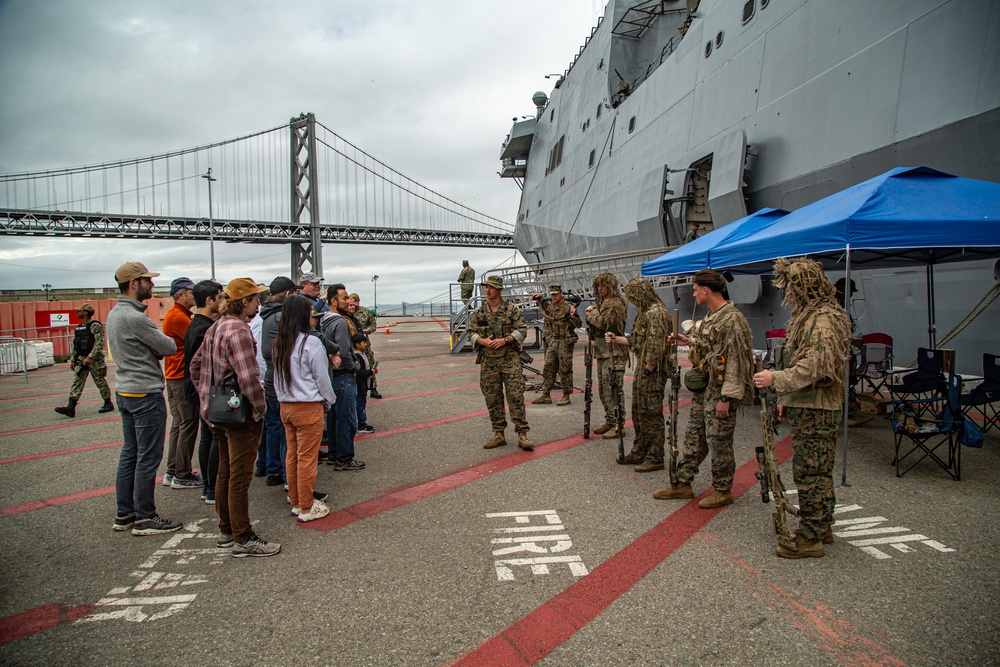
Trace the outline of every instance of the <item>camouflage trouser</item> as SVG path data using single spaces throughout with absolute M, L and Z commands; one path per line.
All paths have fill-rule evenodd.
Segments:
M 606 358 L 597 358 L 597 364 L 600 399 L 604 409 L 604 421 L 608 424 L 615 424 L 614 408 L 619 398 L 624 402 L 624 394 L 619 392 L 623 385 L 626 359 L 622 356 L 614 359 Z
M 364 354 L 368 362 L 370 368 L 374 368 L 375 362 L 375 357 L 371 349 L 370 342 L 366 347 Z M 372 373 L 369 380 L 369 390 L 374 390 L 377 386 L 377 374 Z
M 728 416 L 720 419 L 716 415 L 715 410 L 721 396 L 721 386 L 710 386 L 704 392 L 692 394 L 691 414 L 684 440 L 684 455 L 678 466 L 677 477 L 680 484 L 690 484 L 711 449 L 712 459 L 712 478 L 715 491 L 731 491 L 735 469 L 735 458 L 733 446 L 733 439 L 736 421 L 737 402 L 732 402 Z
M 110 389 L 106 380 L 107 368 L 104 358 L 102 356 L 95 359 L 93 359 L 88 367 L 83 366 L 78 362 L 76 368 L 74 379 L 71 386 L 69 398 L 74 401 L 79 400 L 84 388 L 88 374 L 92 377 L 103 399 L 109 400 L 111 396 Z M 85 370 L 89 368 L 89 373 Z
M 503 432 L 507 425 L 504 406 L 504 396 L 505 392 L 511 420 L 514 424 L 516 433 L 527 433 L 529 429 L 525 414 L 524 396 L 525 384 L 520 358 L 515 354 L 497 358 L 483 357 L 481 364 L 481 374 L 480 387 L 485 398 L 492 426 L 494 432 Z
M 836 433 L 841 421 L 842 411 L 836 411 L 802 408 L 789 408 L 789 421 L 792 427 L 793 449 L 793 477 L 797 488 L 800 511 L 799 520 L 799 531 L 805 539 L 816 540 L 823 538 L 827 527 L 834 523 L 835 496 L 832 475 L 835 458 Z
M 644 366 L 640 364 L 634 378 L 632 397 L 632 418 L 635 429 L 634 443 L 631 452 L 633 459 L 643 458 L 647 462 L 663 464 L 664 460 L 665 420 L 663 408 L 667 374 L 661 370 L 648 375 L 644 374 Z
M 573 344 L 569 339 L 564 338 L 560 339 L 549 339 L 546 346 L 543 373 L 543 382 L 541 390 L 544 394 L 551 391 L 555 384 L 557 374 L 564 394 L 568 395 L 572 393 L 573 381 Z

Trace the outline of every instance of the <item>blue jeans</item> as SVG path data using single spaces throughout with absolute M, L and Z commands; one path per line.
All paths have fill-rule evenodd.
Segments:
M 163 393 L 159 392 L 140 397 L 117 396 L 123 431 L 123 446 L 120 453 L 116 482 L 117 510 L 119 515 L 136 514 L 137 520 L 148 519 L 156 515 L 154 492 L 156 485 L 156 472 L 162 460 L 166 431 L 167 409 Z
M 285 430 L 280 415 L 280 404 L 276 396 L 266 394 L 266 412 L 264 418 L 264 425 L 266 437 L 266 475 L 271 476 L 280 476 L 284 478 L 284 470 L 287 447 Z
M 332 448 L 334 460 L 343 463 L 351 461 L 354 457 L 354 440 L 357 430 L 357 386 L 355 376 L 350 374 L 331 376 L 331 381 L 336 397 L 336 402 L 333 409 L 335 413 L 335 435 Z
M 368 396 L 367 391 L 359 391 L 356 396 L 357 425 L 362 426 L 367 424 L 367 413 L 366 409 Z

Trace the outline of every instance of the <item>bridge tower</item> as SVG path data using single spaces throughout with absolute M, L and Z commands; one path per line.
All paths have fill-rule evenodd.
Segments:
M 318 155 L 316 149 L 315 116 L 312 112 L 290 119 L 291 143 L 291 225 L 306 225 L 303 217 L 307 217 L 310 233 L 309 244 L 292 243 L 291 269 L 293 281 L 298 282 L 304 272 L 302 267 L 306 263 L 310 264 L 309 270 L 319 276 L 323 275 L 319 209 L 318 176 L 317 171 Z

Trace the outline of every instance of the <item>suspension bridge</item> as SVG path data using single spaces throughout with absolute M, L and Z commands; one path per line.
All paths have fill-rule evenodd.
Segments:
M 338 243 L 513 248 L 513 224 L 475 211 L 403 175 L 330 130 L 309 113 L 291 119 L 287 124 L 217 143 L 117 162 L 0 175 L 0 234 L 24 236 L 188 240 L 290 245 L 293 279 L 308 271 L 323 275 L 322 243 Z

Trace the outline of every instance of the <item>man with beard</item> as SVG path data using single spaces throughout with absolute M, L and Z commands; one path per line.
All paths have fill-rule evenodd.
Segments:
M 152 297 L 153 278 L 161 274 L 149 271 L 141 262 L 127 262 L 115 271 L 115 279 L 120 291 L 117 304 L 107 316 L 107 330 L 110 349 L 117 366 L 115 387 L 122 424 L 123 440 L 116 479 L 117 514 L 112 527 L 117 531 L 132 529 L 133 535 L 151 535 L 178 531 L 182 523 L 159 516 L 156 511 L 154 496 L 157 469 L 162 460 L 167 414 L 164 397 L 165 379 L 160 362 L 165 356 L 176 353 L 175 341 L 162 333 L 145 313 L 147 306 L 141 302 Z
M 327 293 L 329 312 L 323 314 L 319 324 L 321 336 L 328 344 L 328 349 L 334 346 L 341 351 L 339 367 L 331 369 L 331 382 L 336 398 L 333 408 L 327 414 L 329 449 L 333 454 L 326 461 L 334 466 L 334 471 L 359 471 L 365 468 L 364 462 L 355 459 L 354 441 L 357 431 L 357 392 L 356 375 L 358 367 L 353 353 L 352 332 L 353 323 L 349 321 L 349 306 L 351 299 L 345 286 L 339 283 L 329 286 Z
M 604 423 L 593 430 L 595 434 L 602 435 L 604 439 L 618 439 L 618 433 L 614 418 L 615 408 L 621 398 L 625 367 L 628 357 L 628 346 L 606 342 L 605 335 L 610 332 L 616 336 L 623 336 L 627 315 L 627 305 L 621 295 L 617 276 L 611 273 L 602 273 L 593 279 L 593 292 L 595 296 L 595 305 L 588 307 L 585 312 L 587 323 L 593 330 L 595 353 L 597 364 L 600 398 L 604 411 Z
M 269 291 L 267 286 L 259 286 L 251 278 L 239 278 L 228 282 L 225 292 L 227 300 L 222 309 L 222 316 L 207 331 L 202 345 L 192 360 L 190 371 L 200 399 L 202 418 L 208 420 L 209 398 L 212 387 L 237 386 L 242 396 L 242 400 L 248 403 L 250 415 L 247 424 L 215 427 L 219 443 L 219 467 L 216 485 L 216 510 L 219 517 L 220 538 L 217 543 L 218 548 L 233 548 L 232 557 L 263 557 L 275 555 L 280 551 L 280 544 L 264 541 L 254 532 L 249 514 L 249 488 L 253 475 L 254 461 L 263 426 L 266 403 L 256 358 L 256 347 L 248 322 L 258 313 L 260 292 Z
M 709 313 L 690 337 L 677 333 L 679 344 L 691 346 L 689 357 L 694 367 L 685 378 L 685 384 L 693 393 L 690 418 L 684 444 L 685 454 L 678 466 L 676 487 L 668 487 L 653 494 L 658 499 L 693 498 L 691 482 L 711 448 L 713 492 L 697 504 L 706 510 L 733 503 L 731 490 L 735 469 L 733 442 L 737 408 L 742 404 L 751 404 L 754 396 L 751 376 L 753 372 L 752 335 L 746 319 L 733 303 L 724 298 L 725 282 L 721 275 L 710 269 L 704 269 L 693 275 L 693 289 L 696 303 L 708 306 Z M 698 372 L 702 382 L 696 385 L 692 379 Z
M 630 453 L 618 459 L 618 463 L 624 465 L 634 464 L 636 473 L 664 470 L 664 457 L 665 427 L 663 409 L 665 386 L 672 366 L 668 338 L 672 332 L 672 322 L 665 305 L 648 280 L 638 277 L 629 281 L 623 289 L 627 298 L 638 309 L 631 335 L 617 337 L 611 330 L 605 334 L 606 343 L 627 345 L 635 356 L 636 364 L 633 387 L 632 416 L 635 432 L 634 444 Z
M 536 293 L 532 297 L 537 303 L 544 317 L 545 357 L 543 369 L 543 382 L 540 396 L 532 400 L 532 404 L 552 404 L 550 393 L 555 384 L 557 374 L 564 394 L 556 405 L 562 406 L 570 404 L 570 396 L 573 392 L 573 348 L 577 340 L 576 329 L 582 325 L 575 306 L 566 302 L 560 285 L 550 285 L 549 290 L 550 300 L 542 300 L 542 293 Z
M 823 543 L 832 543 L 835 499 L 832 476 L 835 454 L 837 428 L 841 420 L 845 389 L 844 366 L 850 346 L 851 328 L 849 317 L 834 295 L 834 289 L 817 261 L 805 258 L 791 260 L 780 258 L 774 264 L 774 286 L 785 291 L 784 305 L 793 307 L 787 331 L 785 354 L 791 356 L 785 370 L 759 372 L 752 378 L 758 388 L 774 386 L 779 394 L 779 418 L 792 424 L 793 450 L 793 475 L 799 499 L 799 523 L 794 550 L 778 545 L 776 555 L 785 558 L 823 557 Z

